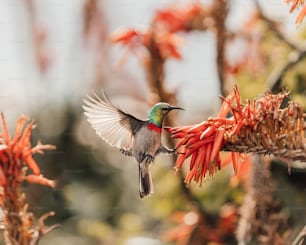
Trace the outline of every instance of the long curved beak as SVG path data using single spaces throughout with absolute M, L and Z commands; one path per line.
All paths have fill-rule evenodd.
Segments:
M 186 110 L 184 108 L 171 106 L 169 109 L 170 111 L 173 110 Z

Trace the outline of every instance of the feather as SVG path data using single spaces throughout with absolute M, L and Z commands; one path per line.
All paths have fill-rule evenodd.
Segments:
M 150 168 L 151 167 L 149 162 L 143 161 L 139 163 L 139 193 L 141 198 L 153 194 L 154 190 L 153 185 Z
M 91 96 L 87 95 L 87 97 L 84 101 L 85 105 L 83 105 L 84 113 L 88 121 L 99 136 L 106 142 L 112 146 L 114 146 L 126 152 L 131 152 L 133 146 L 134 138 L 135 134 L 138 130 L 145 122 L 136 118 L 130 114 L 126 113 L 111 103 L 103 91 L 103 100 L 95 93 Z

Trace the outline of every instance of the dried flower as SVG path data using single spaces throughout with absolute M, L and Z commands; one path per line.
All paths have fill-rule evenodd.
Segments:
M 190 170 L 185 179 L 186 183 L 190 183 L 192 180 L 201 183 L 206 174 L 213 175 L 215 171 L 221 169 L 221 164 L 220 151 L 223 150 L 231 151 L 234 170 L 236 173 L 241 159 L 239 153 L 255 152 L 261 154 L 272 154 L 277 157 L 287 158 L 293 160 L 302 160 L 306 161 L 306 142 L 304 136 L 304 115 L 301 106 L 295 102 L 289 102 L 282 110 L 280 107 L 284 99 L 290 93 L 284 92 L 274 95 L 270 93 L 261 98 L 242 104 L 239 92 L 236 86 L 233 92 L 227 98 L 223 98 L 223 103 L 218 117 L 208 119 L 208 120 L 196 125 L 171 128 L 167 128 L 173 138 L 180 139 L 176 147 L 177 149 L 182 148 L 176 162 L 176 170 L 180 169 L 185 160 L 190 157 Z M 226 116 L 230 111 L 233 115 L 228 118 Z
M 25 201 L 26 195 L 20 191 L 22 182 L 26 180 L 29 182 L 44 185 L 51 187 L 55 186 L 54 182 L 45 178 L 41 175 L 40 170 L 36 162 L 33 158 L 33 154 L 38 153 L 42 154 L 44 150 L 51 150 L 56 148 L 51 145 L 44 145 L 39 142 L 35 147 L 31 147 L 30 140 L 31 134 L 34 127 L 33 122 L 27 122 L 27 118 L 23 116 L 18 119 L 15 135 L 12 139 L 8 132 L 8 131 L 5 119 L 3 114 L 1 114 L 2 120 L 2 133 L 0 137 L 0 184 L 2 188 L 0 199 L 0 205 L 4 213 L 4 219 L 5 239 L 8 244 L 20 244 L 24 245 L 31 244 L 37 244 L 33 242 L 38 240 L 40 235 L 44 233 L 41 226 L 35 227 L 33 225 L 33 214 L 28 211 L 28 205 Z M 54 215 L 54 213 L 52 212 L 47 214 L 47 216 Z M 30 171 L 33 174 L 26 174 Z M 43 219 L 39 223 L 43 223 Z
M 304 4 L 304 0 L 286 0 L 286 3 L 288 3 L 292 4 L 290 9 L 290 13 L 291 13 L 298 8 L 301 7 L 301 9 L 296 19 L 296 23 L 297 25 L 301 24 L 301 23 L 303 20 L 306 14 L 306 6 Z

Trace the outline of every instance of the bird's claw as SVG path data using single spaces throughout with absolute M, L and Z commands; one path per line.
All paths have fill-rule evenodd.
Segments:
M 176 148 L 172 148 L 174 149 L 167 149 L 167 153 L 171 155 L 175 153 L 177 153 L 176 150 Z
M 150 163 L 154 161 L 154 157 L 153 156 L 149 154 L 145 154 L 143 159 L 146 163 Z
M 165 153 L 171 155 L 176 152 L 176 148 L 172 149 L 170 149 L 164 146 L 161 146 L 158 152 L 158 153 L 162 153 L 160 152 Z
M 132 152 L 127 150 L 121 149 L 120 148 L 120 152 L 126 156 L 132 156 Z
M 172 154 L 176 154 L 177 153 L 177 149 L 176 148 L 172 148 L 174 149 L 170 149 L 172 150 Z

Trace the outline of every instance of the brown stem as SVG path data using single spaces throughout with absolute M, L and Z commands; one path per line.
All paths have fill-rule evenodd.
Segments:
M 260 155 L 254 155 L 252 158 L 252 164 L 247 189 L 247 193 L 243 204 L 240 209 L 240 216 L 241 214 L 236 233 L 237 239 L 239 244 L 250 244 L 254 242 L 257 244 L 276 244 L 285 245 L 285 237 L 280 233 L 288 228 L 287 217 L 282 211 L 280 202 L 274 197 L 275 189 L 275 185 L 272 179 L 268 164 Z
M 146 62 L 145 68 L 147 80 L 150 89 L 154 97 L 153 102 L 162 101 L 170 103 L 175 103 L 174 99 L 175 97 L 174 93 L 169 92 L 165 89 L 164 85 L 165 77 L 164 64 L 165 66 L 165 60 L 161 55 L 159 51 L 156 43 L 154 30 L 151 30 L 152 33 L 148 47 L 147 46 L 149 53 L 149 57 L 147 61 Z
M 164 68 L 165 60 L 161 56 L 158 50 L 154 37 L 155 37 L 154 32 L 151 36 L 150 43 L 148 47 L 149 53 L 149 57 L 146 63 L 145 67 L 147 79 L 150 88 L 154 96 L 154 102 L 162 101 L 170 103 L 175 103 L 175 94 L 167 91 L 164 85 L 165 77 L 165 73 Z M 184 177 L 182 173 L 179 173 L 181 188 L 185 197 L 196 209 L 202 216 L 207 216 L 206 212 L 203 209 L 200 202 L 197 198 L 192 192 L 190 188 L 187 187 L 184 181 Z M 172 118 L 168 117 L 166 123 L 169 126 L 173 126 L 174 122 Z M 174 139 L 168 138 L 169 146 L 174 149 L 175 144 L 173 140 Z M 172 159 L 172 165 L 174 165 L 176 158 L 173 154 Z
M 225 24 L 228 12 L 228 1 L 226 0 L 215 0 L 214 2 L 212 14 L 215 22 L 216 34 L 216 45 L 217 43 L 216 52 L 217 50 L 216 63 L 217 69 L 220 86 L 220 91 L 223 96 L 227 95 L 226 94 L 224 86 L 225 78 L 225 46 L 227 37 L 226 35 L 227 31 L 226 26 Z
M 254 0 L 258 12 L 261 19 L 265 21 L 269 28 L 279 39 L 285 43 L 292 49 L 299 49 L 301 48 L 300 45 L 292 40 L 280 29 L 279 25 L 280 24 L 275 21 L 271 19 L 264 13 L 258 0 Z
M 298 160 L 306 163 L 306 153 L 305 148 L 306 150 L 306 144 L 305 146 L 298 149 L 285 149 L 287 150 L 279 149 L 275 149 L 277 150 L 265 148 L 264 146 L 258 145 L 260 146 L 249 145 L 248 142 L 239 142 L 242 144 L 233 144 L 229 142 L 223 145 L 222 148 L 223 151 L 227 151 L 245 153 L 251 153 L 267 155 L 274 155 L 274 157 L 282 158 L 294 161 Z
M 12 154 L 7 156 L 9 160 L 8 164 L 3 164 L 1 163 L 3 170 L 8 176 L 6 185 L 3 187 L 3 191 L 2 196 L 3 196 L 2 205 L 1 205 L 4 212 L 5 236 L 5 240 L 7 244 L 18 245 L 16 244 L 25 245 L 29 245 L 32 239 L 32 235 L 30 230 L 33 218 L 31 213 L 28 213 L 26 209 L 25 198 L 25 194 L 21 192 L 21 181 L 24 175 L 23 167 L 18 159 Z M 10 171 L 18 174 L 15 176 L 9 176 Z
M 268 86 L 270 87 L 272 92 L 275 93 L 280 92 L 282 89 L 282 85 L 283 79 L 286 73 L 296 65 L 300 62 L 305 59 L 306 55 L 306 50 L 301 51 L 295 50 L 297 51 L 294 51 L 290 54 L 286 63 L 280 68 L 274 71 L 270 76 L 267 81 Z

